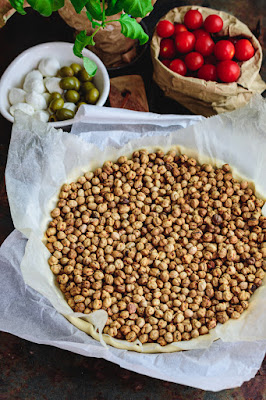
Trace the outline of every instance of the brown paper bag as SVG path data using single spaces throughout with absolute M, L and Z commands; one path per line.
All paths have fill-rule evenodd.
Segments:
M 12 6 L 8 0 L 0 0 L 0 28 L 4 26 L 7 21 L 16 11 Z M 28 1 L 24 1 L 24 3 L 23 8 L 30 7 L 30 5 L 26 2 Z
M 167 96 L 175 100 L 196 114 L 201 114 L 207 117 L 212 115 L 234 110 L 248 103 L 252 96 L 256 93 L 262 93 L 266 88 L 266 84 L 260 77 L 259 72 L 262 61 L 262 50 L 258 41 L 246 25 L 233 16 L 224 12 L 202 7 L 194 6 L 187 6 L 171 9 L 162 19 L 166 19 L 174 23 L 183 23 L 185 13 L 191 9 L 198 9 L 202 14 L 204 19 L 211 14 L 218 14 L 223 20 L 224 24 L 219 36 L 228 36 L 232 37 L 241 35 L 248 38 L 255 49 L 255 55 L 249 60 L 241 64 L 241 74 L 238 81 L 230 84 L 213 82 L 191 77 L 185 77 L 173 72 L 161 63 L 159 59 L 160 43 L 161 39 L 155 31 L 151 43 L 151 52 L 154 69 L 153 78 Z

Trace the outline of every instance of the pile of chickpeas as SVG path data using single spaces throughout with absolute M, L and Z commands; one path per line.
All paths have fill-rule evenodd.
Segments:
M 179 155 L 174 151 L 165 152 L 160 151 L 149 153 L 145 150 L 134 151 L 131 159 L 122 156 L 116 162 L 106 161 L 101 168 L 84 174 L 74 182 L 62 186 L 56 208 L 51 211 L 52 219 L 46 232 L 47 247 L 51 254 L 49 265 L 68 304 L 74 311 L 89 314 L 96 310 L 102 309 L 107 311 L 108 319 L 103 332 L 111 337 L 134 342 L 137 338 L 142 343 L 158 343 L 162 346 L 175 342 L 191 339 L 206 334 L 219 323 L 225 323 L 229 318 L 236 319 L 248 308 L 251 295 L 262 283 L 266 266 L 266 217 L 262 216 L 264 201 L 256 197 L 248 182 L 234 179 L 229 164 L 216 168 L 209 164 L 199 165 L 196 160 L 184 154 Z

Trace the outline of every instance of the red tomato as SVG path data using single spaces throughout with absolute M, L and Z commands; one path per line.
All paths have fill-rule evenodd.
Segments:
M 174 26 L 171 22 L 166 20 L 163 20 L 159 22 L 156 29 L 157 31 L 157 33 L 160 37 L 167 38 L 173 35 L 175 30 Z
M 167 39 L 162 39 L 160 45 L 160 57 L 164 58 L 165 59 L 170 59 L 174 57 L 176 51 L 174 41 L 171 39 L 165 38 Z
M 214 50 L 214 54 L 218 60 L 224 61 L 225 60 L 231 60 L 234 56 L 235 52 L 235 48 L 232 42 L 228 40 L 221 40 L 215 44 Z
M 226 61 L 221 61 L 217 66 L 217 75 L 219 79 L 223 82 L 228 83 L 234 82 L 239 78 L 240 74 L 240 69 L 239 65 L 235 62 L 231 60 L 224 60 Z
M 212 54 L 215 44 L 211 38 L 210 36 L 202 36 L 204 37 L 200 37 L 196 42 L 195 46 L 195 50 L 204 56 L 208 56 Z
M 192 70 L 190 71 L 195 71 L 199 69 L 204 64 L 204 60 L 202 55 L 200 53 L 196 52 L 192 52 L 188 54 L 187 54 L 185 58 L 185 63 L 188 69 Z
M 210 64 L 205 64 L 199 69 L 198 74 L 198 78 L 203 79 L 207 81 L 217 81 L 217 75 L 216 68 L 214 65 Z
M 169 68 L 174 72 L 175 72 L 183 76 L 185 76 L 187 71 L 186 65 L 185 64 L 182 60 L 178 59 L 174 59 L 176 60 L 171 61 Z
M 181 24 L 175 24 L 174 29 L 175 29 L 174 34 L 175 35 L 176 35 L 181 32 L 187 31 L 187 27 L 186 29 L 185 25 Z
M 176 35 L 175 40 L 176 49 L 181 53 L 187 53 L 193 50 L 196 40 L 194 34 L 188 31 L 186 32 L 180 32 L 180 33 Z
M 210 37 L 209 33 L 207 32 L 203 29 L 198 29 L 194 31 L 193 32 L 194 36 L 195 34 L 196 39 L 199 39 L 201 37 L 206 36 Z
M 235 45 L 235 56 L 237 60 L 242 61 L 246 61 L 253 57 L 255 52 L 255 51 L 252 45 L 249 40 L 245 39 L 240 39 Z
M 223 21 L 218 15 L 214 14 L 212 14 L 207 17 L 204 22 L 204 27 L 208 33 L 216 33 L 220 31 L 223 27 Z
M 185 14 L 184 19 L 184 23 L 186 26 L 188 28 L 192 30 L 197 29 L 201 27 L 203 23 L 203 18 L 201 13 L 197 10 L 190 10 Z
M 165 66 L 169 68 L 171 61 L 172 60 L 166 59 L 162 60 L 161 61 Z

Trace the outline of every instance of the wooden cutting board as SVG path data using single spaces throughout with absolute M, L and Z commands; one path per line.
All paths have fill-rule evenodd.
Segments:
M 128 109 L 137 111 L 148 112 L 149 108 L 147 99 L 145 89 L 144 83 L 141 76 L 137 75 L 127 75 L 125 76 L 117 77 L 110 79 L 110 89 L 109 98 L 111 107 Z

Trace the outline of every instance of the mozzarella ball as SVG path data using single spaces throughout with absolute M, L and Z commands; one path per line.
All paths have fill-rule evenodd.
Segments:
M 44 95 L 43 96 L 46 102 L 46 106 L 48 106 L 50 101 L 50 93 L 46 92 L 42 94 Z
M 32 92 L 27 94 L 25 98 L 26 102 L 27 103 L 31 105 L 32 105 L 35 110 L 41 110 L 47 108 L 46 101 L 43 95 L 36 92 Z
M 44 83 L 46 88 L 49 93 L 57 92 L 61 94 L 63 94 L 63 90 L 59 85 L 61 78 L 53 77 L 51 78 L 46 78 L 44 79 Z
M 25 102 L 25 97 L 26 93 L 23 89 L 17 88 L 12 88 L 9 92 L 9 101 L 11 105 L 15 105 L 16 104 Z
M 19 103 L 10 107 L 10 113 L 13 117 L 15 113 L 15 111 L 19 110 L 29 115 L 33 115 L 34 113 L 34 109 L 30 104 L 24 103 Z
M 39 110 L 34 113 L 33 118 L 35 118 L 40 121 L 44 122 L 48 122 L 49 118 L 49 113 L 47 111 Z
M 27 82 L 31 80 L 42 80 L 43 78 L 43 77 L 40 71 L 38 70 L 33 70 L 29 72 L 25 77 L 24 83 L 25 82 Z
M 60 65 L 57 59 L 55 58 L 46 58 L 41 60 L 38 66 L 38 68 L 42 75 L 46 77 L 50 77 L 55 76 L 60 68 Z
M 27 92 L 31 92 L 44 93 L 45 91 L 45 87 L 43 81 L 43 80 L 34 79 L 34 80 L 25 81 L 23 87 L 23 89 Z
M 76 108 L 76 105 L 74 103 L 70 102 L 66 102 L 65 104 L 64 102 L 64 108 L 65 108 L 74 112 L 75 112 Z

